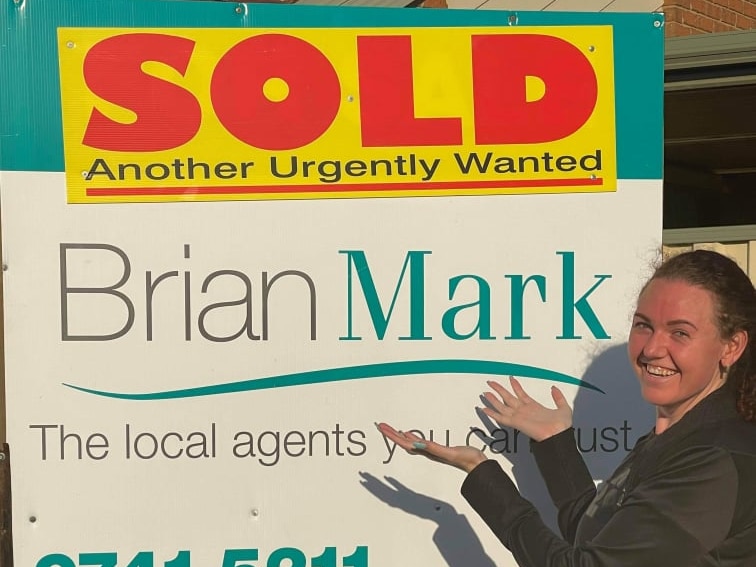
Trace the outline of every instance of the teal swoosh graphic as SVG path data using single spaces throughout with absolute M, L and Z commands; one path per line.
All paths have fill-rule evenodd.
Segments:
M 600 388 L 577 378 L 548 369 L 515 363 L 479 360 L 454 359 L 450 360 L 423 360 L 392 362 L 316 370 L 184 389 L 146 393 L 126 393 L 102 391 L 64 383 L 63 385 L 82 392 L 105 397 L 128 400 L 164 400 L 207 396 L 286 387 L 361 379 L 378 378 L 405 375 L 436 374 L 478 374 L 508 376 L 512 375 L 569 384 L 604 393 Z

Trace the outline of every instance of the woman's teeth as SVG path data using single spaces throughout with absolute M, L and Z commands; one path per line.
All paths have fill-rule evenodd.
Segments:
M 647 363 L 646 368 L 647 372 L 652 375 L 664 377 L 669 376 L 676 374 L 676 371 L 670 370 L 662 367 L 649 365 Z

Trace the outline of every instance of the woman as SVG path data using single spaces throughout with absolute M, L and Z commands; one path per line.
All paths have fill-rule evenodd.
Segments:
M 608 481 L 597 490 L 577 449 L 571 424 L 572 412 L 559 389 L 551 388 L 556 408 L 549 409 L 530 398 L 516 379 L 511 379 L 511 392 L 493 381 L 485 396 L 491 406 L 482 410 L 500 425 L 518 428 L 531 438 L 531 447 L 550 494 L 559 511 L 560 538 L 546 527 L 533 507 L 519 492 L 498 464 L 473 447 L 448 447 L 396 431 L 387 424 L 379 424 L 381 432 L 406 450 L 461 469 L 468 473 L 461 490 L 463 495 L 523 567 L 564 566 L 685 567 L 709 565 L 756 566 L 756 339 L 756 289 L 736 263 L 714 252 L 700 250 L 674 256 L 659 267 L 640 293 L 629 336 L 628 352 L 644 398 L 657 408 L 656 428 L 641 439 Z

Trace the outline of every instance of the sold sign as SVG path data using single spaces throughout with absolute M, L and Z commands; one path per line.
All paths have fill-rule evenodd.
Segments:
M 616 178 L 613 61 L 610 26 L 510 28 L 247 29 L 59 29 L 59 38 L 67 184 L 70 202 L 99 202 L 491 194 L 614 190 Z

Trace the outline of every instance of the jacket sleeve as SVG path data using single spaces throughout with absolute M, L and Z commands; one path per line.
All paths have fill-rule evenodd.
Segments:
M 731 525 L 737 491 L 737 471 L 730 455 L 721 449 L 703 447 L 688 449 L 659 464 L 657 471 L 642 482 L 626 496 L 625 500 L 592 541 L 575 547 L 548 529 L 532 505 L 520 495 L 515 486 L 496 461 L 489 460 L 482 463 L 467 476 L 462 487 L 462 494 L 507 548 L 522 567 L 645 567 L 657 565 L 667 567 L 689 567 L 699 561 L 716 545 L 725 539 Z
M 564 538 L 570 543 L 574 543 L 577 526 L 584 512 L 596 495 L 596 487 L 575 442 L 574 429 L 572 428 L 540 442 L 531 441 L 531 449 L 552 500 L 558 511 L 558 521 L 560 530 Z

